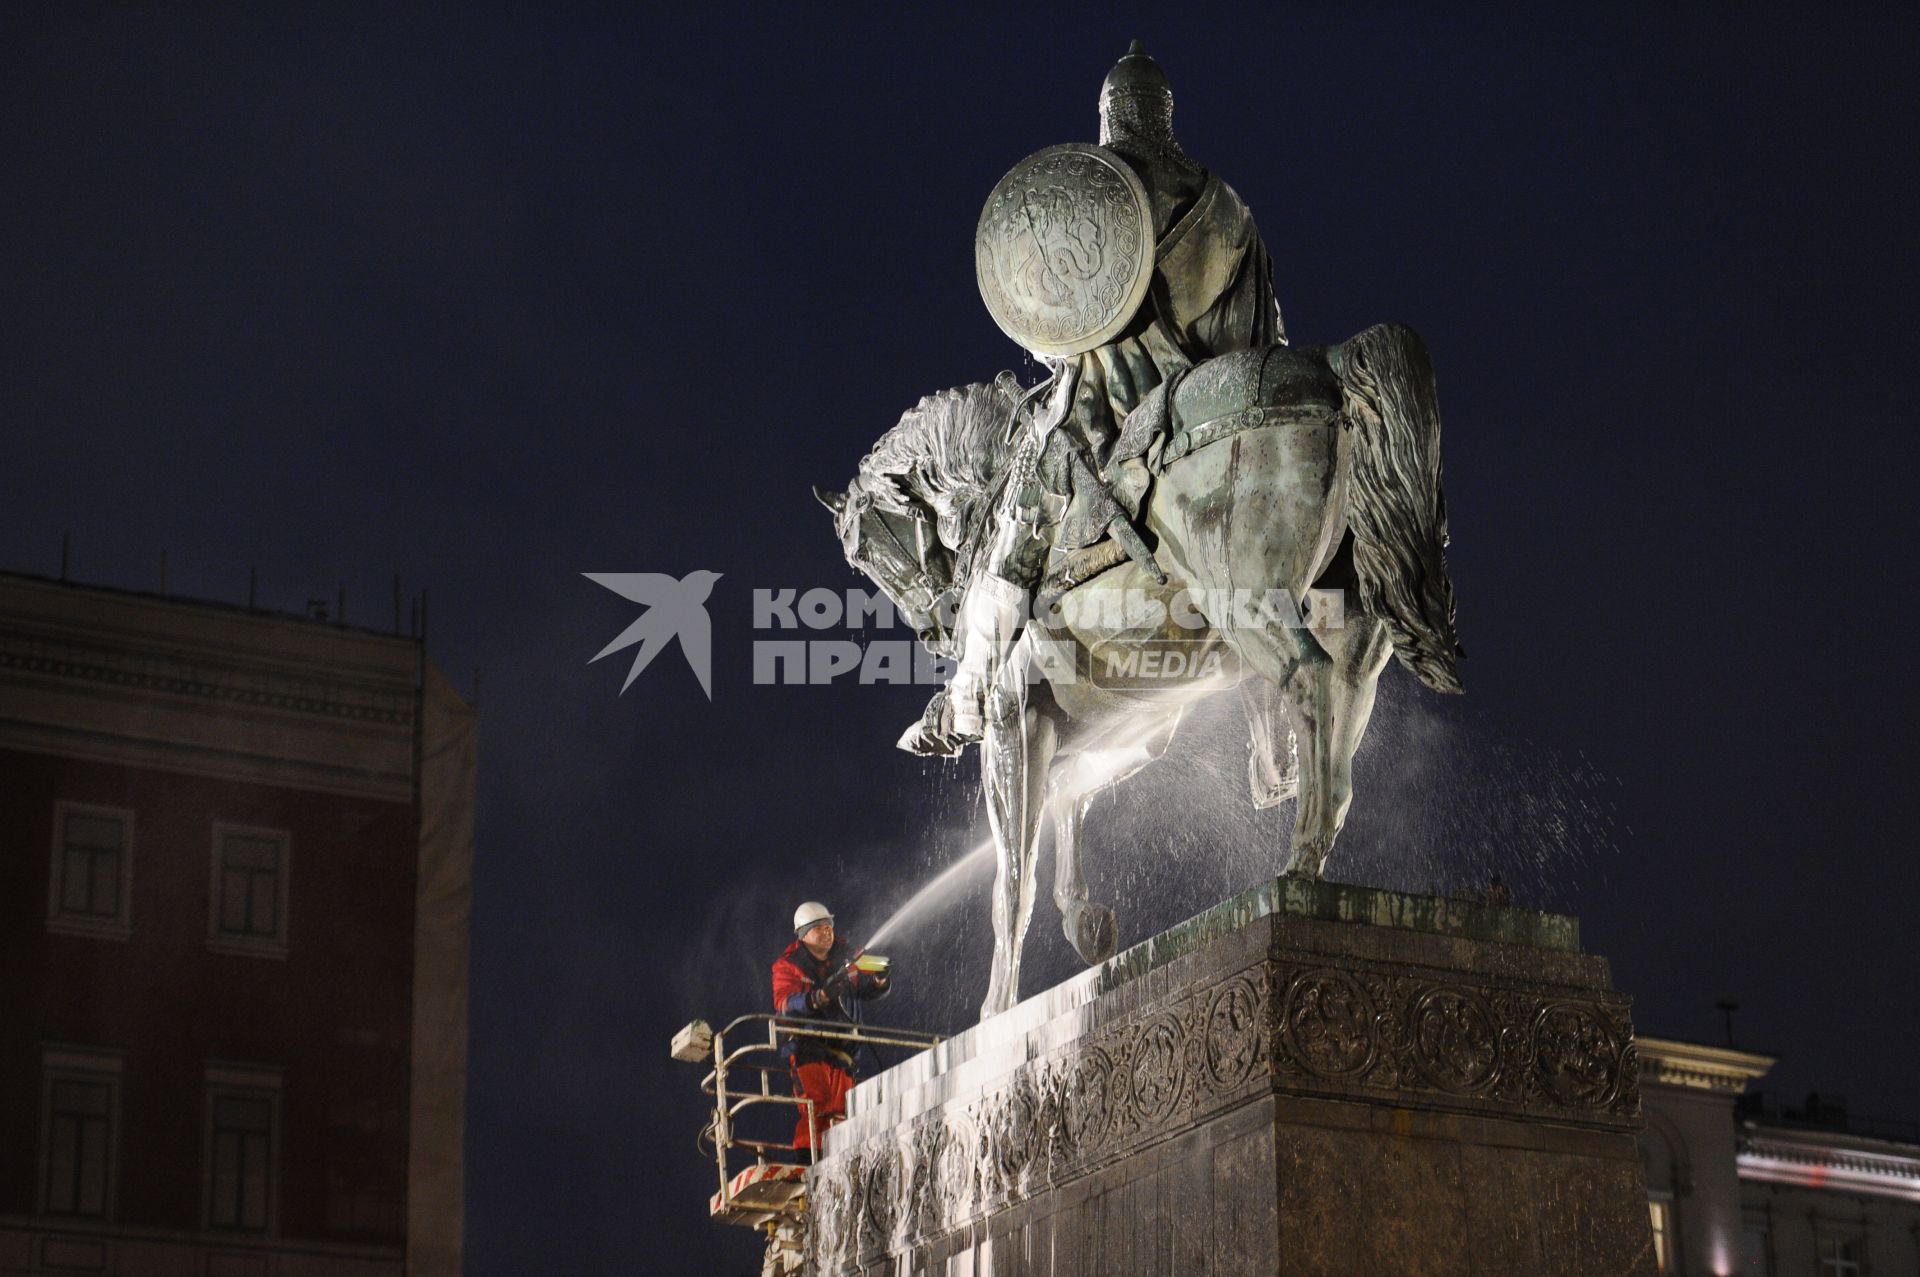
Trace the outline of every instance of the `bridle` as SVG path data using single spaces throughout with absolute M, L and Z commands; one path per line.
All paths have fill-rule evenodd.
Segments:
M 907 579 L 900 587 L 905 605 L 923 613 L 932 614 L 938 599 L 944 592 L 925 569 L 927 520 L 917 515 L 910 515 L 914 520 L 917 551 L 910 551 L 895 532 L 890 522 L 874 508 L 876 504 L 870 494 L 863 493 L 853 499 L 858 502 L 855 524 L 869 522 L 877 528 L 878 536 L 875 540 L 882 555 L 868 554 L 869 559 L 883 556 L 889 547 L 897 554 L 897 561 Z M 884 542 L 878 542 L 878 537 L 884 537 Z

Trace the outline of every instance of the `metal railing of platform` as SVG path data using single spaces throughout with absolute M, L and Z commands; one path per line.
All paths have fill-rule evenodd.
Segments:
M 779 1216 L 798 1213 L 803 1171 L 816 1160 L 822 1131 L 813 1101 L 793 1092 L 790 1062 L 782 1048 L 802 1040 L 833 1043 L 850 1053 L 869 1047 L 902 1048 L 918 1052 L 939 1044 L 943 1035 L 838 1021 L 821 1021 L 766 1014 L 741 1016 L 717 1031 L 696 1020 L 675 1037 L 673 1056 L 690 1062 L 709 1058 L 712 1066 L 701 1082 L 701 1090 L 714 1099 L 712 1114 L 698 1141 L 712 1150 L 719 1187 L 710 1202 L 710 1214 L 727 1222 L 757 1227 Z M 808 1135 L 804 1150 L 797 1141 L 768 1140 L 740 1134 L 735 1121 L 743 1112 L 765 1106 L 790 1108 L 804 1114 Z M 751 1165 L 740 1162 L 742 1153 L 752 1155 Z M 775 1159 L 782 1153 L 796 1160 Z M 710 1033 L 710 1046 L 700 1039 Z

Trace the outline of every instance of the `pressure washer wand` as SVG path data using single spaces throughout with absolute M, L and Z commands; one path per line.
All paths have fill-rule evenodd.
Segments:
M 862 950 L 857 950 L 841 971 L 836 974 L 836 979 L 845 979 L 850 985 L 859 974 L 876 975 L 885 978 L 890 970 L 890 958 Z

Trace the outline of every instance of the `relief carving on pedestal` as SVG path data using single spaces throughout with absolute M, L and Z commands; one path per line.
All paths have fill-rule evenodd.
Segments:
M 924 1237 L 938 1231 L 941 1214 L 941 1196 L 937 1179 L 945 1168 L 945 1148 L 950 1142 L 945 1124 L 925 1123 L 913 1128 L 908 1158 L 904 1206 L 904 1223 L 910 1236 Z
M 1260 1053 L 1262 1008 L 1253 981 L 1237 980 L 1218 990 L 1209 1008 L 1204 1043 L 1206 1069 L 1214 1085 L 1223 1089 L 1234 1088 L 1246 1079 Z
M 1561 1104 L 1591 1108 L 1603 1107 L 1616 1095 L 1624 1074 L 1626 1039 L 1589 1004 L 1556 1001 L 1541 1008 L 1534 1020 L 1532 1037 L 1533 1061 L 1543 1090 Z
M 1059 1056 L 1030 1063 L 1015 1072 L 1006 1084 L 975 1101 L 923 1116 L 898 1134 L 869 1141 L 842 1162 L 839 1154 L 812 1174 L 812 1264 L 822 1274 L 857 1271 L 863 1262 L 952 1230 L 1048 1184 L 1062 1182 L 1186 1122 L 1252 1081 L 1266 1057 L 1264 1013 L 1269 993 L 1266 977 L 1257 968 L 1107 1028 Z
M 1047 1155 L 1034 1078 L 1031 1070 L 1023 1070 L 1015 1075 L 1012 1085 L 997 1093 L 996 1101 L 982 1113 L 983 1123 L 989 1135 L 990 1158 L 987 1164 L 994 1174 L 994 1186 L 1002 1194 L 1009 1193 L 1019 1185 L 1030 1166 Z
M 1177 1017 L 1163 1017 L 1150 1024 L 1134 1042 L 1131 1075 L 1135 1119 L 1142 1124 L 1158 1122 L 1172 1112 L 1181 1090 L 1184 1050 L 1186 1044 L 1185 1027 Z
M 1500 1069 L 1500 1043 L 1492 1014 L 1478 994 L 1466 989 L 1442 986 L 1428 989 L 1415 1000 L 1410 1017 L 1408 1037 L 1416 1067 L 1425 1078 L 1439 1088 L 1456 1094 L 1477 1094 L 1487 1089 L 1498 1077 Z
M 832 1160 L 813 1173 L 814 1271 L 838 1274 L 946 1233 L 1204 1119 L 1209 1111 L 1242 1098 L 1264 1079 L 1285 1090 L 1365 1100 L 1425 1096 L 1483 1111 L 1555 1109 L 1564 1120 L 1616 1122 L 1638 1111 L 1637 1066 L 1623 997 L 1564 997 L 1539 989 L 1477 987 L 1404 969 L 1334 968 L 1276 961 L 1271 968 L 1253 968 L 1107 1026 L 1051 1057 L 1029 1062 L 985 1095 L 935 1111 Z
M 1627 1118 L 1638 1112 L 1637 1074 L 1624 998 L 1603 994 L 1594 999 L 1558 998 L 1530 990 L 1477 988 L 1409 973 L 1363 969 L 1348 971 L 1282 966 L 1276 976 L 1278 1012 L 1273 1036 L 1276 1078 L 1296 1078 L 1315 1091 L 1320 1083 L 1343 1093 L 1425 1092 L 1502 1105 L 1565 1110 L 1568 1117 Z
M 1105 1137 L 1110 1113 L 1111 1092 L 1108 1079 L 1113 1066 L 1105 1052 L 1097 1047 L 1089 1047 L 1072 1066 L 1064 1118 L 1068 1157 L 1090 1155 Z
M 897 1186 L 900 1182 L 898 1151 L 891 1147 L 881 1147 L 867 1161 L 864 1175 L 860 1178 L 862 1205 L 860 1222 L 863 1232 L 876 1243 L 883 1243 L 892 1237 L 897 1217 Z
M 1288 986 L 1280 1018 L 1282 1033 L 1293 1054 L 1310 1073 L 1329 1079 L 1344 1079 L 1364 1073 L 1375 1057 L 1376 1045 L 1374 1004 L 1358 981 L 1342 971 L 1327 969 L 1302 973 Z

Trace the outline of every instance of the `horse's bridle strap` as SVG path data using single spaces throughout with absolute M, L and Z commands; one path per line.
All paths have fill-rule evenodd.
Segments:
M 898 552 L 903 564 L 911 564 L 917 571 L 909 569 L 910 581 L 905 589 L 909 595 L 908 602 L 929 611 L 939 595 L 930 576 L 925 570 L 922 559 L 909 551 L 892 529 L 885 518 L 876 518 L 874 522 L 894 549 Z M 924 601 L 910 597 L 914 592 L 922 596 Z

